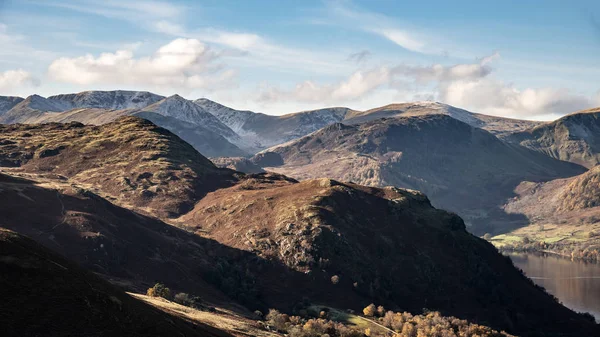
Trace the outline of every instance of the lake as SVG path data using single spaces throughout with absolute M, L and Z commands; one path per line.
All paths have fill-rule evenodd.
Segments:
M 555 296 L 566 306 L 578 312 L 588 312 L 596 317 L 596 321 L 600 322 L 600 264 L 581 262 L 551 255 L 543 256 L 532 254 L 508 253 L 515 265 L 521 269 L 537 284 L 544 287 L 547 291 Z

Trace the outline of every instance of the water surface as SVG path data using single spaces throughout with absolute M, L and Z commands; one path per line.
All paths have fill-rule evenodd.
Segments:
M 544 287 L 547 291 L 555 296 L 566 306 L 578 312 L 588 312 L 596 317 L 596 321 L 600 322 L 600 264 L 581 262 L 555 256 L 544 256 L 532 254 L 523 254 L 511 253 L 506 255 L 511 257 L 515 265 L 523 270 L 527 276 L 531 278 L 535 283 Z

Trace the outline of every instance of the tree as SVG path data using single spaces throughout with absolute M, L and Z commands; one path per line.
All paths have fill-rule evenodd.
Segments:
M 363 309 L 363 314 L 368 317 L 373 317 L 375 314 L 377 310 L 376 306 L 372 303 Z
M 156 283 L 153 287 L 148 289 L 147 291 L 147 295 L 151 297 L 161 297 L 167 299 L 171 298 L 171 293 L 169 288 L 167 288 L 164 284 L 160 283 Z

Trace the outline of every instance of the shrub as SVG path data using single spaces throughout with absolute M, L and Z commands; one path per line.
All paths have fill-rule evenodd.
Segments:
M 369 305 L 363 309 L 363 314 L 368 317 L 373 317 L 375 314 L 377 309 L 375 305 L 373 304 L 371 304 Z
M 165 285 L 161 283 L 156 283 L 153 287 L 148 289 L 147 291 L 147 295 L 151 297 L 161 297 L 167 299 L 171 298 L 171 293 L 169 288 L 165 287 Z
M 336 285 L 337 284 L 339 283 L 340 279 L 341 278 L 337 275 L 335 275 L 331 277 L 331 280 L 332 284 Z
M 379 317 L 383 317 L 384 316 L 386 311 L 385 310 L 383 306 L 378 306 L 377 309 L 377 314 Z
M 289 317 L 287 314 L 283 314 L 279 312 L 280 311 L 274 309 L 270 309 L 268 314 L 265 317 L 268 323 L 273 326 L 273 327 L 279 331 L 286 331 L 287 329 L 287 324 L 289 321 Z
M 174 296 L 174 302 L 190 307 L 197 308 L 197 307 L 201 301 L 200 297 L 194 296 L 190 296 L 189 294 L 185 293 L 179 293 Z

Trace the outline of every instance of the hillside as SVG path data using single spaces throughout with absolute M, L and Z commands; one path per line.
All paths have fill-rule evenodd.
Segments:
M 585 111 L 577 112 L 566 116 L 555 121 L 544 124 L 522 132 L 518 132 L 508 137 L 508 140 L 555 158 L 579 164 L 589 168 L 594 166 L 600 164 L 600 112 L 597 108 Z
M 584 172 L 583 168 L 573 164 L 561 162 L 522 147 L 504 143 L 491 134 L 445 115 L 426 115 L 420 116 L 381 119 L 356 125 L 335 124 L 300 139 L 268 149 L 255 156 L 253 160 L 260 166 L 299 179 L 326 177 L 373 186 L 393 186 L 409 188 L 422 191 L 429 196 L 435 206 L 454 211 L 466 220 L 472 231 L 476 233 L 497 232 L 524 225 L 527 221 L 523 217 L 507 215 L 500 208 L 508 198 L 512 197 L 514 188 L 523 181 L 545 181 L 560 177 L 572 176 Z
M 183 291 L 200 296 L 204 307 L 214 305 L 219 308 L 217 314 L 185 307 L 163 299 L 137 295 L 132 298 L 101 280 L 28 240 L 18 242 L 19 255 L 7 249 L 2 234 L 7 232 L 0 229 L 0 263 L 3 298 L 18 301 L 0 319 L 7 319 L 10 327 L 21 331 L 20 337 L 29 335 L 29 331 L 46 328 L 59 335 L 77 331 L 79 335 L 87 336 L 87 332 L 115 334 L 122 330 L 148 329 L 148 324 L 157 326 L 149 336 L 167 335 L 163 331 L 174 333 L 185 331 L 186 336 L 195 334 L 184 329 L 200 330 L 203 336 L 228 335 L 208 326 L 213 326 L 237 336 L 275 336 L 280 334 L 261 330 L 259 324 L 248 318 L 254 316 L 234 302 L 240 301 L 253 309 L 259 308 L 266 312 L 266 308 L 277 306 L 285 308 L 298 303 L 305 296 L 296 287 L 301 284 L 309 290 L 307 294 L 317 294 L 314 300 L 323 299 L 319 294 L 337 289 L 332 283 L 321 284 L 309 275 L 284 269 L 274 261 L 265 260 L 249 252 L 228 247 L 183 231 L 154 219 L 138 215 L 128 210 L 116 207 L 100 197 L 71 184 L 37 176 L 37 181 L 0 174 L 0 196 L 9 202 L 1 204 L 0 222 L 15 230 L 35 238 L 49 248 L 74 259 L 80 264 L 130 291 L 141 292 L 158 281 L 166 283 L 174 292 Z M 36 313 L 35 325 L 29 323 L 30 318 L 22 313 L 22 302 L 29 308 L 44 306 L 51 301 L 52 307 Z M 267 185 L 291 183 L 276 176 L 262 176 Z M 151 309 L 133 299 L 139 299 L 174 316 L 170 317 L 159 311 Z M 337 293 L 338 298 L 328 298 L 329 303 L 349 303 Z M 15 262 L 26 264 L 14 273 L 11 269 Z M 427 324 L 440 324 L 440 319 L 433 320 L 423 317 Z M 345 289 L 340 289 L 355 299 L 361 297 Z M 50 272 L 31 273 L 38 266 Z M 296 299 L 289 303 L 281 302 L 283 296 Z M 286 280 L 274 289 L 271 283 Z M 184 318 L 187 323 L 181 326 L 178 317 Z M 161 326 L 165 320 L 173 326 Z M 74 321 L 59 318 L 72 316 Z M 32 263 L 27 254 L 37 261 Z M 245 191 L 249 183 L 240 188 Z M 482 332 L 490 329 L 479 327 Z M 76 324 L 87 324 L 83 328 Z
M 197 322 L 193 324 L 178 317 L 172 316 L 128 295 L 99 277 L 43 247 L 31 240 L 16 233 L 0 228 L 0 295 L 2 299 L 2 312 L 0 319 L 4 336 L 64 336 L 76 334 L 80 336 L 171 336 L 175 335 L 194 336 L 232 336 L 227 333 Z
M 492 238 L 492 242 L 500 247 L 514 249 L 547 250 L 572 257 L 595 261 L 600 259 L 598 252 L 600 248 L 600 165 L 578 176 L 541 183 L 523 182 L 515 190 L 517 196 L 508 201 L 504 208 L 507 212 L 524 215 L 528 218 L 530 225 L 512 232 Z
M 510 260 L 498 254 L 492 245 L 467 233 L 463 222 L 458 216 L 432 207 L 426 197 L 419 192 L 390 188 L 372 188 L 325 179 L 309 180 L 299 183 L 286 179 L 274 181 L 267 176 L 253 176 L 235 186 L 213 192 L 200 201 L 193 211 L 179 219 L 180 223 L 198 234 L 235 248 L 254 253 L 266 260 L 284 264 L 291 270 L 283 274 L 269 274 L 265 269 L 258 284 L 270 290 L 262 292 L 264 300 L 272 306 L 292 311 L 295 303 L 307 300 L 340 308 L 359 308 L 371 302 L 380 303 L 389 309 L 416 312 L 426 308 L 525 336 L 544 331 L 571 335 L 574 328 L 584 334 L 596 333 L 595 327 L 559 305 L 512 266 Z
M 231 184 L 236 179 L 229 170 L 220 170 L 192 147 L 170 132 L 156 126 L 150 122 L 136 117 L 123 117 L 114 122 L 98 126 L 85 126 L 79 123 L 32 125 L 0 125 L 0 165 L 12 167 L 22 172 L 51 174 L 63 176 L 69 180 L 95 190 L 117 204 L 162 217 L 172 217 L 184 213 L 191 208 L 196 201 L 212 190 Z
M 0 197 L 4 201 L 0 206 L 0 222 L 3 227 L 28 236 L 43 245 L 130 291 L 143 292 L 157 282 L 162 282 L 174 290 L 199 295 L 207 301 L 236 308 L 232 298 L 242 302 L 252 303 L 251 310 L 260 307 L 256 294 L 249 291 L 250 274 L 242 267 L 256 260 L 254 256 L 189 233 L 159 220 L 117 206 L 98 195 L 74 183 L 38 175 L 24 174 L 20 176 L 0 174 Z
M 356 124 L 370 121 L 381 118 L 420 116 L 436 114 L 441 114 L 449 116 L 472 126 L 483 129 L 497 136 L 502 138 L 509 134 L 525 130 L 541 124 L 543 122 L 527 121 L 486 115 L 474 113 L 445 104 L 437 102 L 429 102 L 417 102 L 392 104 L 376 108 L 361 112 L 356 112 L 346 115 L 344 122 L 346 124 Z

